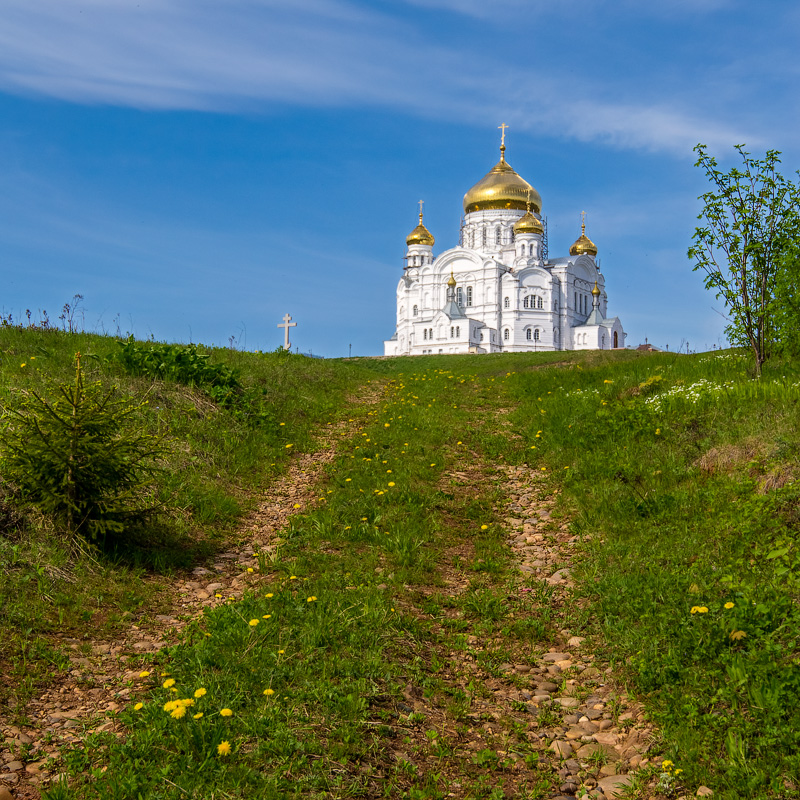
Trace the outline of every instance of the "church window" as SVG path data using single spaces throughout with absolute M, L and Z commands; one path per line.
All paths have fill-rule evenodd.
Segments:
M 415 317 L 418 315 L 418 307 L 419 306 L 415 305 L 413 307 L 413 312 L 412 312 Z
M 539 341 L 540 337 L 540 332 L 538 328 L 534 330 L 534 339 L 535 341 Z
M 484 335 L 482 331 L 480 334 L 480 340 L 481 342 L 484 341 Z
M 501 228 L 498 226 L 495 231 L 495 243 L 497 244 L 501 244 Z
M 468 307 L 473 305 L 473 287 L 469 285 L 466 289 L 466 304 Z
M 578 297 L 577 292 L 574 292 L 574 306 L 576 310 L 576 313 L 579 309 L 578 308 Z
M 543 301 L 542 297 L 538 297 L 537 300 L 537 307 L 538 309 L 542 309 L 543 307 Z
M 511 232 L 511 242 L 514 243 L 515 241 L 515 233 L 512 227 Z
M 509 329 L 506 328 L 504 331 L 504 340 L 508 340 L 510 336 L 510 332 Z
M 461 307 L 463 307 L 463 292 L 462 287 L 458 287 L 456 290 L 456 300 L 457 304 Z
M 615 349 L 618 348 L 618 332 L 614 330 L 613 337 L 613 346 Z
M 450 338 L 454 338 L 454 327 L 451 326 L 450 331 Z
M 532 335 L 531 329 L 526 329 L 526 339 L 531 341 Z
M 506 309 L 510 308 L 510 299 L 509 297 L 505 297 L 504 299 L 504 303 L 503 304 Z
M 482 230 L 482 244 L 485 246 L 487 243 L 487 231 L 485 227 Z
M 424 340 L 427 340 L 428 338 L 428 329 L 424 329 L 423 334 L 424 332 L 424 337 L 423 335 Z
M 534 245 L 532 242 L 529 247 L 529 253 L 531 257 L 534 255 Z
M 456 338 L 460 338 L 460 326 L 456 326 Z
M 527 295 L 524 299 L 523 304 L 524 308 L 528 308 L 529 306 L 529 298 Z

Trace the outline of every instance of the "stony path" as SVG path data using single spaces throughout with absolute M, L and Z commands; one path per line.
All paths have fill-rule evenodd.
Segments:
M 61 645 L 75 654 L 69 658 L 73 667 L 25 709 L 34 724 L 23 727 L 7 724 L 0 709 L 0 730 L 4 739 L 0 751 L 0 800 L 26 800 L 40 797 L 39 788 L 59 779 L 57 755 L 62 748 L 77 746 L 91 734 L 103 731 L 122 734 L 113 714 L 130 700 L 141 671 L 150 668 L 147 656 L 179 640 L 182 629 L 193 619 L 231 597 L 241 597 L 245 590 L 261 581 L 258 553 L 267 558 L 277 548 L 276 535 L 292 516 L 318 501 L 315 485 L 325 465 L 335 458 L 337 442 L 355 433 L 353 420 L 323 428 L 317 452 L 295 454 L 285 475 L 270 486 L 254 511 L 244 520 L 232 550 L 217 554 L 211 561 L 178 578 L 166 587 L 170 607 L 168 612 L 140 619 L 115 641 L 64 639 Z M 368 404 L 377 401 L 377 396 L 360 400 Z

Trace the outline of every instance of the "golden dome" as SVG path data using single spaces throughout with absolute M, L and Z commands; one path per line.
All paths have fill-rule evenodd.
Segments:
M 529 196 L 531 204 L 536 212 L 540 212 L 542 203 L 541 196 L 530 184 L 518 175 L 504 159 L 505 146 L 501 145 L 501 160 L 477 183 L 465 194 L 463 204 L 465 213 L 489 209 L 513 209 L 526 210 Z
M 451 275 L 447 283 L 448 288 L 449 286 L 452 290 L 452 288 L 456 287 L 457 284 L 452 271 L 451 270 Z
M 417 244 L 418 245 L 422 245 L 433 246 L 435 242 L 434 237 L 422 223 L 423 215 L 421 212 L 419 215 L 419 223 L 415 229 L 410 233 L 406 240 L 406 244 L 409 246 Z
M 543 234 L 543 227 L 542 222 L 529 211 L 525 215 L 518 220 L 513 227 L 515 234 Z
M 570 255 L 579 255 L 586 254 L 596 256 L 598 251 L 596 246 L 585 234 L 585 211 L 582 214 L 582 231 L 581 235 L 573 244 L 569 250 Z
M 591 293 L 594 297 L 598 297 L 601 295 L 601 291 L 598 286 L 597 281 L 595 281 L 595 284 L 591 292 Z

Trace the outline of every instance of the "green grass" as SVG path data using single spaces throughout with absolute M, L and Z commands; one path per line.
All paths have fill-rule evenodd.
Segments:
M 518 797 L 547 797 L 557 788 L 529 748 L 517 710 L 502 721 L 504 742 L 467 754 L 458 748 L 485 688 L 463 669 L 462 654 L 490 675 L 500 675 L 500 664 L 530 658 L 569 614 L 661 726 L 663 753 L 682 771 L 669 777 L 670 790 L 691 795 L 703 783 L 723 799 L 800 797 L 800 734 L 794 721 L 800 695 L 800 559 L 797 548 L 800 373 L 794 363 L 772 364 L 756 382 L 736 352 L 693 357 L 625 352 L 433 357 L 339 363 L 215 350 L 211 357 L 237 373 L 241 401 L 218 405 L 198 387 L 156 381 L 146 423 L 180 441 L 161 486 L 176 513 L 161 530 L 137 533 L 139 543 L 103 560 L 84 591 L 61 579 L 58 568 L 89 576 L 81 557 L 53 543 L 44 523 L 15 531 L 10 503 L 0 544 L 9 597 L 60 596 L 66 626 L 95 611 L 88 597 L 111 584 L 96 613 L 112 602 L 133 609 L 152 600 L 135 592 L 137 569 L 175 566 L 176 543 L 189 541 L 186 560 L 229 541 L 252 488 L 267 485 L 286 460 L 286 446 L 313 448 L 315 430 L 342 415 L 364 425 L 340 446 L 321 486 L 325 503 L 291 520 L 274 561 L 261 560 L 266 582 L 258 591 L 205 615 L 179 645 L 156 656 L 154 672 L 136 687 L 141 709 L 122 711 L 128 739 L 99 736 L 66 757 L 73 788 L 51 790 L 49 798 L 308 797 L 445 797 L 456 773 L 467 797 L 499 797 L 513 785 Z M 549 593 L 516 573 L 495 508 L 503 499 L 490 465 L 530 463 L 559 491 L 555 517 L 566 518 L 582 540 L 574 574 L 583 604 L 554 612 Z M 122 370 L 109 339 L 2 330 L 3 387 L 45 386 L 67 374 L 74 349 L 95 355 L 97 374 L 133 396 L 151 384 Z M 13 664 L 38 664 L 38 680 L 62 666 L 46 635 L 58 622 L 53 604 L 16 605 L 22 631 Z M 346 398 L 364 387 L 383 392 L 376 406 L 360 407 Z M 19 367 L 25 353 L 46 353 L 47 374 Z M 181 719 L 162 707 L 175 697 L 196 700 Z M 511 779 L 502 751 L 517 753 L 525 767 Z M 453 473 L 467 469 L 472 479 L 460 484 Z M 425 702 L 416 709 L 407 689 Z

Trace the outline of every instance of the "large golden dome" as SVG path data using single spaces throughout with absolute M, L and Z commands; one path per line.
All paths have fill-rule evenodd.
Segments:
M 526 181 L 517 174 L 504 158 L 505 146 L 501 146 L 501 159 L 488 173 L 465 194 L 463 204 L 465 213 L 489 209 L 510 209 L 527 210 L 530 192 L 530 204 L 537 213 L 541 211 L 542 201 L 538 192 Z
M 433 246 L 435 242 L 434 237 L 422 223 L 423 218 L 423 214 L 419 213 L 419 223 L 415 229 L 410 233 L 406 240 L 406 244 L 409 246 L 416 244 L 422 245 Z

